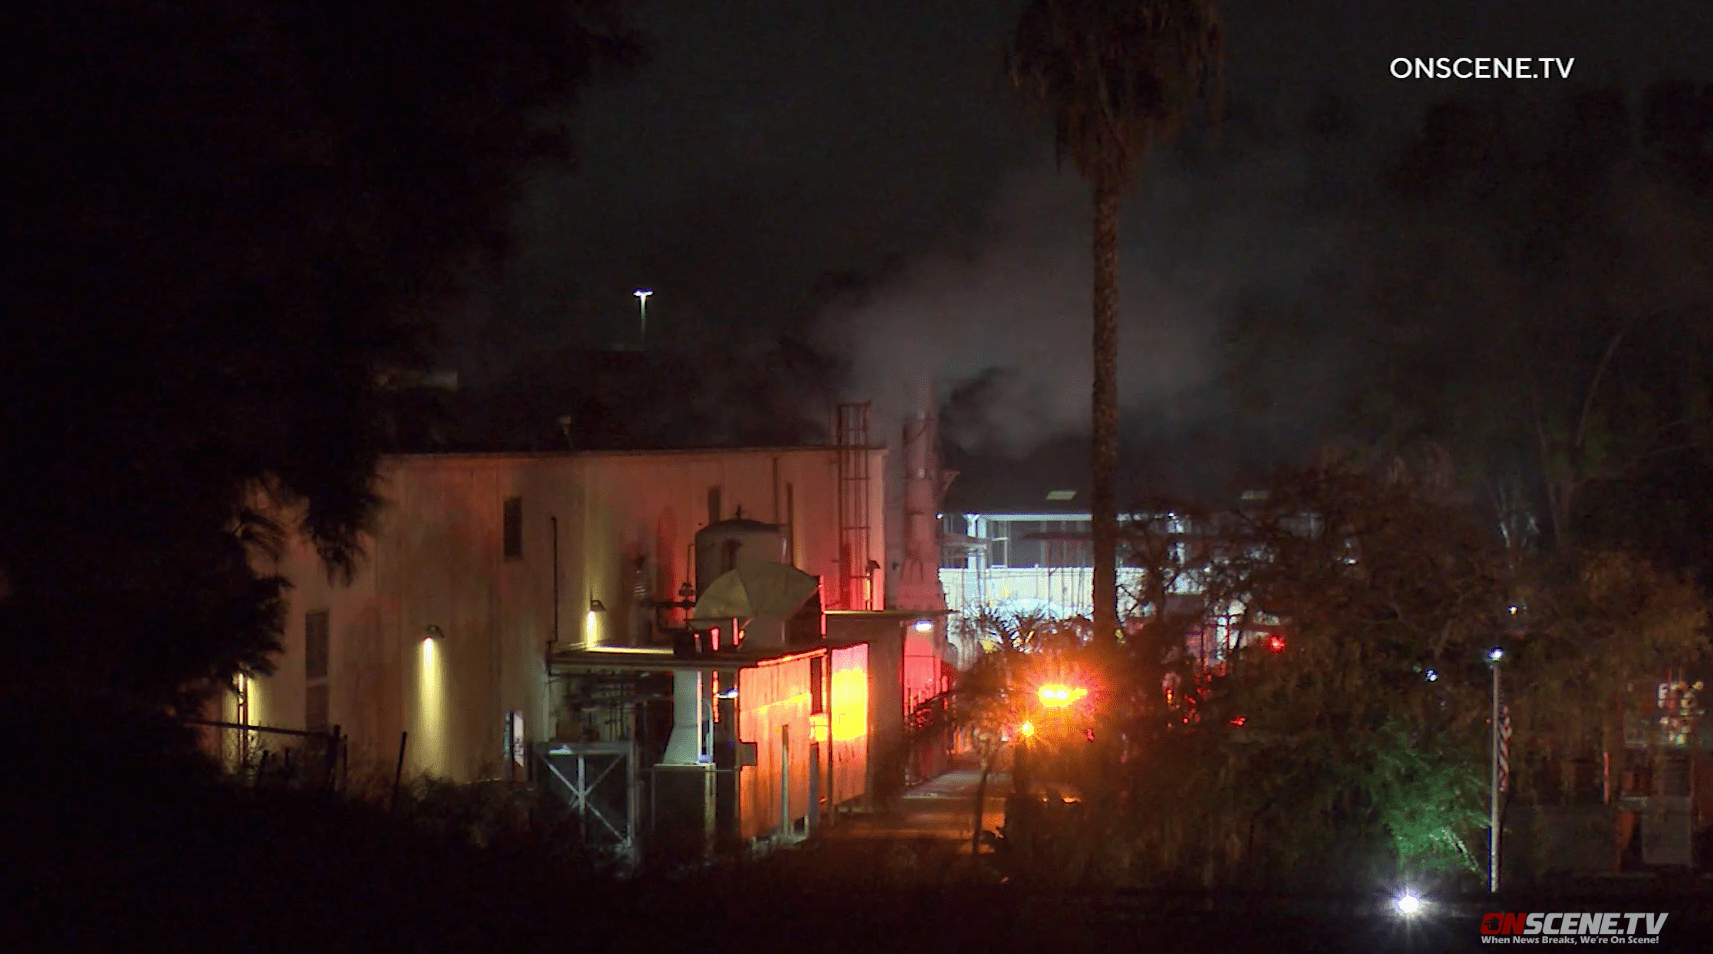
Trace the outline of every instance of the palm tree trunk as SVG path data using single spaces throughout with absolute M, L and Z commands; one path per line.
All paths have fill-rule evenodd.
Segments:
M 1093 392 L 1092 493 L 1094 641 L 1098 644 L 1116 644 L 1119 628 L 1117 609 L 1117 513 L 1115 488 L 1117 465 L 1117 413 L 1116 359 L 1117 353 L 1119 190 L 1114 185 L 1097 183 L 1094 188 L 1095 215 L 1093 249 Z
M 972 857 L 978 857 L 981 853 L 981 837 L 984 826 L 987 781 L 997 753 L 996 749 L 983 760 L 982 767 L 975 792 L 971 842 Z

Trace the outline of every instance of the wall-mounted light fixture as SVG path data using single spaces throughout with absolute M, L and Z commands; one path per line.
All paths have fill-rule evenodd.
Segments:
M 434 640 L 443 639 L 445 635 L 444 631 L 438 625 L 430 624 L 425 627 L 424 632 L 424 638 Z
M 920 633 L 927 633 L 934 631 L 934 623 L 930 620 L 917 620 L 912 625 L 913 630 Z
M 589 605 L 589 612 L 605 612 L 608 610 L 599 599 L 591 598 Z

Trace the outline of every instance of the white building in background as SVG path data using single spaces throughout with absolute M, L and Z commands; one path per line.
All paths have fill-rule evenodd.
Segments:
M 965 614 L 983 610 L 1017 610 L 1060 618 L 1092 614 L 1092 520 L 1088 513 L 1062 512 L 946 514 L 942 519 L 947 547 L 940 574 L 950 608 Z M 1120 586 L 1135 581 L 1139 571 L 1122 567 Z

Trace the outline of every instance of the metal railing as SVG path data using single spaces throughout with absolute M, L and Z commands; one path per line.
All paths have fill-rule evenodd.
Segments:
M 338 725 L 322 731 L 305 730 L 186 718 L 184 723 L 201 729 L 204 749 L 234 778 L 247 784 L 314 790 L 343 791 L 346 782 L 348 753 L 347 740 Z

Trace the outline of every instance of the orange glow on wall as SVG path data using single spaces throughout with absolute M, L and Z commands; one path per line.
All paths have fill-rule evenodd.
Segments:
M 777 829 L 784 812 L 797 819 L 808 811 L 810 726 L 810 656 L 802 654 L 738 671 L 739 740 L 756 744 L 756 765 L 740 768 L 741 834 L 746 838 L 764 836 Z
M 832 772 L 829 799 L 835 805 L 865 793 L 868 785 L 869 708 L 868 645 L 858 644 L 832 650 L 830 654 L 831 688 L 828 694 L 832 726 L 831 760 Z
M 868 684 L 865 666 L 866 658 L 855 661 L 847 661 L 847 668 L 839 669 L 839 660 L 835 659 L 831 694 L 832 738 L 834 742 L 860 740 L 866 736 L 868 729 Z
M 909 626 L 904 633 L 903 687 L 904 717 L 908 718 L 915 706 L 944 692 L 950 687 L 944 675 L 941 652 L 932 627 L 925 633 Z

